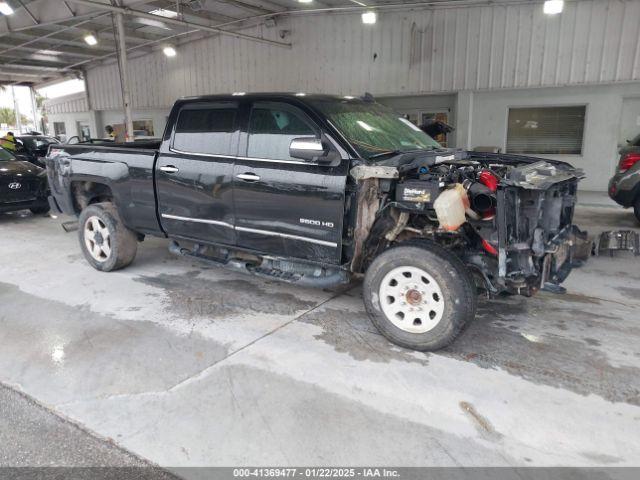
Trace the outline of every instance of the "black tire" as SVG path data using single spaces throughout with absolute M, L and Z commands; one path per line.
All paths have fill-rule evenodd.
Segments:
M 51 210 L 49 205 L 42 205 L 44 206 L 33 207 L 29 209 L 34 215 L 42 215 L 47 213 Z
M 433 242 L 422 242 L 414 244 L 406 244 L 389 249 L 376 258 L 367 270 L 364 281 L 363 292 L 365 307 L 374 325 L 390 341 L 403 347 L 421 351 L 431 351 L 440 349 L 450 344 L 462 330 L 475 316 L 477 301 L 477 293 L 471 274 L 458 257 Z M 381 305 L 380 290 L 381 283 L 389 273 L 400 267 L 415 267 L 427 273 L 436 283 L 442 294 L 444 307 L 440 306 L 442 316 L 430 330 L 420 333 L 412 333 L 400 328 L 385 314 Z M 430 309 L 431 300 L 425 295 L 427 303 L 419 305 L 426 310 Z M 399 318 L 395 321 L 403 325 L 405 320 Z M 433 301 L 440 302 L 439 295 L 435 295 Z M 401 295 L 399 298 L 408 302 L 408 298 Z
M 635 202 L 634 207 L 634 213 L 636 218 L 640 223 L 640 197 L 639 195 Z
M 137 250 L 137 235 L 124 225 L 113 203 L 106 202 L 93 204 L 83 209 L 79 217 L 79 226 L 78 230 L 80 247 L 87 261 L 97 270 L 107 272 L 117 270 L 126 267 L 134 260 Z M 106 228 L 108 232 L 108 242 L 109 254 L 98 260 L 89 250 L 85 237 L 85 230 L 89 221 L 96 217 L 99 221 L 100 228 Z M 101 235 L 97 243 L 105 243 Z

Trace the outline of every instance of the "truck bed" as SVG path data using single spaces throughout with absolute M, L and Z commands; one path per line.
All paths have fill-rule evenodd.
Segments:
M 133 230 L 145 234 L 163 234 L 157 219 L 153 180 L 154 166 L 159 144 L 158 140 L 149 142 L 120 143 L 61 145 L 51 147 L 46 160 L 50 187 L 57 203 L 53 208 L 69 215 L 74 215 L 79 205 L 77 191 L 89 182 L 106 184 L 120 208 L 120 212 L 126 225 Z M 72 185 L 71 178 L 76 179 Z

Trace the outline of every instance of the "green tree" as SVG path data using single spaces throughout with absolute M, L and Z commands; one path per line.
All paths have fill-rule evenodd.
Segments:
M 4 123 L 9 125 L 13 125 L 15 122 L 15 113 L 13 109 L 6 107 L 0 107 L 0 123 Z
M 6 107 L 0 107 L 0 124 L 5 123 L 9 125 L 15 126 L 15 112 L 13 109 Z M 21 113 L 21 122 L 23 125 L 29 123 L 30 119 L 25 115 Z

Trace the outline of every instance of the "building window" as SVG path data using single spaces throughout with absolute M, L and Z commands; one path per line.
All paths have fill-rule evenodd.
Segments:
M 53 122 L 54 134 L 55 136 L 59 136 L 67 134 L 66 133 L 65 123 L 63 122 Z
M 513 108 L 509 108 L 507 138 L 507 152 L 518 154 L 582 155 L 582 151 L 584 127 L 586 110 L 586 106 L 572 106 L 567 107 Z
M 154 137 L 154 133 L 153 122 L 152 120 L 134 120 L 133 122 L 134 138 Z

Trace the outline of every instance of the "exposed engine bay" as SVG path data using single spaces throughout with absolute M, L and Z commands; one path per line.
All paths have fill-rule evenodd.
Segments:
M 351 266 L 354 271 L 362 270 L 378 254 L 392 244 L 427 238 L 454 252 L 474 274 L 478 284 L 491 294 L 503 292 L 531 295 L 541 288 L 558 289 L 573 267 L 579 266 L 591 254 L 591 241 L 572 222 L 577 196 L 577 185 L 583 173 L 566 163 L 519 156 L 448 150 L 430 153 L 406 154 L 372 165 L 360 165 L 353 168 L 350 175 L 358 182 L 358 214 L 355 220 L 353 262 Z

